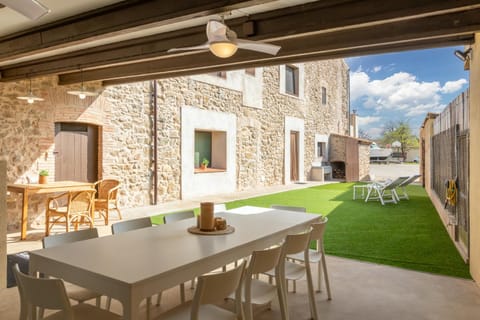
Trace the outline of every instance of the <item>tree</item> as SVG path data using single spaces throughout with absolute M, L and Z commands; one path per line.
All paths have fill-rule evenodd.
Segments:
M 366 131 L 362 129 L 359 129 L 359 138 L 369 140 L 373 140 L 371 136 Z
M 419 147 L 418 138 L 412 134 L 410 126 L 408 122 L 404 121 L 400 121 L 396 122 L 391 122 L 387 123 L 383 132 L 381 141 L 384 145 L 391 144 L 396 141 L 400 142 L 400 150 L 403 158 L 405 159 L 407 152 L 413 148 Z

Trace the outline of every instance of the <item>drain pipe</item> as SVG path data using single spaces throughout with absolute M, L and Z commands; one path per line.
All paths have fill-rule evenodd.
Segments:
M 153 105 L 153 163 L 153 193 L 154 191 L 153 200 L 153 205 L 156 205 L 158 202 L 158 153 L 157 138 L 158 134 L 157 121 L 158 114 L 157 113 L 157 81 L 153 79 L 152 83 L 153 91 L 152 95 Z
M 350 70 L 348 67 L 347 72 L 347 95 L 348 113 L 348 136 L 352 137 L 351 122 L 351 112 L 350 93 Z

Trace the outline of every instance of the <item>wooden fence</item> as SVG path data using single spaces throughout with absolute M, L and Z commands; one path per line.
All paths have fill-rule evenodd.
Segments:
M 469 111 L 469 102 L 468 90 L 460 95 L 446 107 L 442 113 L 435 119 L 433 128 L 432 147 L 432 164 L 431 168 L 432 188 L 442 202 L 445 202 L 446 196 L 446 181 L 457 179 L 458 192 L 456 206 L 446 206 L 449 213 L 450 223 L 456 226 L 455 239 L 468 244 L 469 212 L 469 129 L 468 123 Z

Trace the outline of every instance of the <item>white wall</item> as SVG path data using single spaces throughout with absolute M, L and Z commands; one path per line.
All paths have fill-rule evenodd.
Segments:
M 329 135 L 319 134 L 315 134 L 315 144 L 314 148 L 315 148 L 314 154 L 315 158 L 315 161 L 320 162 L 328 162 L 329 160 L 328 154 L 329 148 Z M 325 144 L 324 156 L 319 158 L 318 156 L 317 158 L 318 150 L 318 142 L 326 143 Z
M 236 163 L 235 159 L 236 153 L 236 115 L 230 113 L 226 113 L 204 110 L 188 106 L 182 107 L 181 150 L 182 171 L 181 178 L 181 195 L 182 199 L 188 199 L 193 197 L 211 195 L 222 193 L 230 193 L 236 191 Z M 222 131 L 226 132 L 226 171 L 222 172 L 202 173 L 195 174 L 194 169 L 195 130 Z
M 263 108 L 263 68 L 255 68 L 255 76 L 247 74 L 244 69 L 231 71 L 228 70 L 226 79 L 219 77 L 214 74 L 205 74 L 190 76 L 193 80 L 210 84 L 216 86 L 242 92 L 242 103 L 244 106 L 256 108 Z
M 304 120 L 299 118 L 289 117 L 285 117 L 285 130 L 284 134 L 285 138 L 284 169 L 285 167 L 284 176 L 284 183 L 289 184 L 295 182 L 290 180 L 290 171 L 291 167 L 290 158 L 290 134 L 292 130 L 298 132 L 298 146 L 299 150 L 298 159 L 298 167 L 299 181 L 305 181 L 304 168 L 304 149 L 305 151 L 304 142 Z

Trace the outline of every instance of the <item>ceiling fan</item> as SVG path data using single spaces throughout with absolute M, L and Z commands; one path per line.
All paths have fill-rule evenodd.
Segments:
M 166 52 L 191 51 L 197 51 L 210 50 L 215 55 L 221 58 L 227 58 L 234 55 L 238 48 L 248 50 L 266 53 L 272 55 L 276 55 L 281 47 L 279 46 L 257 41 L 242 39 L 237 38 L 237 34 L 233 31 L 222 21 L 214 20 L 209 20 L 206 27 L 207 42 L 201 45 L 189 47 L 175 48 L 170 49 Z
M 0 7 L 3 5 L 23 15 L 31 20 L 36 20 L 49 13 L 51 10 L 38 1 L 36 0 L 0 0 Z

